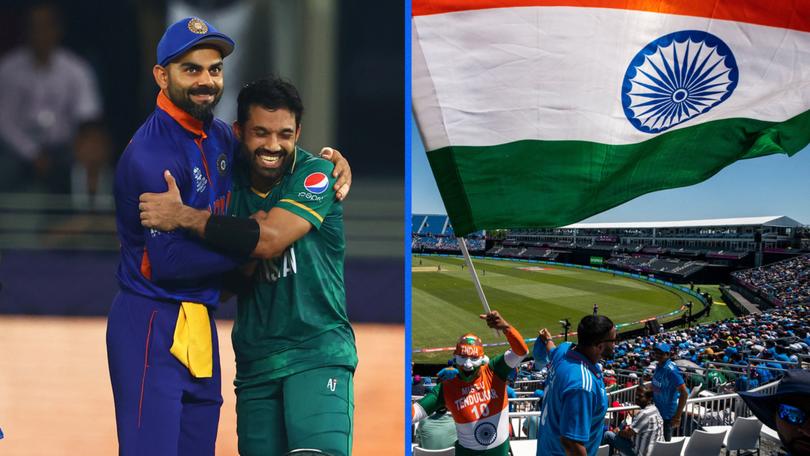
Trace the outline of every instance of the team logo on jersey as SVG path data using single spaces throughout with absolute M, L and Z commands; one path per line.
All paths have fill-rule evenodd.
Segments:
M 218 157 L 216 161 L 217 170 L 221 176 L 225 176 L 227 169 L 227 162 L 226 155 L 223 153 L 218 156 Z
M 320 194 L 326 191 L 329 184 L 329 180 L 325 174 L 320 172 L 315 172 L 317 173 L 312 173 L 307 176 L 304 181 L 304 186 L 307 191 L 313 194 Z
M 196 34 L 200 34 L 200 35 L 208 33 L 208 28 L 206 24 L 202 20 L 198 18 L 191 18 L 188 23 L 187 26 L 190 31 Z
M 207 185 L 207 179 L 203 174 L 199 167 L 194 167 L 192 173 L 195 184 L 196 192 L 200 193 L 204 191 Z
M 486 422 L 482 422 L 475 427 L 474 432 L 474 436 L 477 442 L 482 445 L 486 446 L 490 445 L 496 441 L 497 435 L 497 431 L 496 427 L 492 423 Z

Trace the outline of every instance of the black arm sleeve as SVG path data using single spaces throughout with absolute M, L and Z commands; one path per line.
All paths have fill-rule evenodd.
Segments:
M 249 257 L 256 247 L 258 243 L 260 234 L 260 228 L 258 223 L 255 219 L 231 217 L 222 215 L 211 215 L 207 222 L 205 229 L 205 240 L 207 244 L 221 251 L 234 255 L 245 257 Z

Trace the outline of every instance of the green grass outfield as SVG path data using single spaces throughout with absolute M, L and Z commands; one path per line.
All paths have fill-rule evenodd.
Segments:
M 474 263 L 491 308 L 497 310 L 527 338 L 536 337 L 539 328 L 546 327 L 555 335 L 561 332 L 560 319 L 569 318 L 574 332 L 581 317 L 592 312 L 593 304 L 599 304 L 599 313 L 609 316 L 616 324 L 635 321 L 679 309 L 684 302 L 695 299 L 672 288 L 602 272 L 525 262 L 475 259 Z M 466 332 L 474 332 L 486 343 L 505 342 L 505 337 L 493 334 L 478 317 L 483 311 L 467 269 L 461 270 L 462 258 L 413 255 L 412 264 L 412 349 L 453 346 L 458 337 Z M 434 353 L 413 353 L 413 362 L 443 363 L 452 356 L 450 351 Z M 506 351 L 505 347 L 487 347 L 488 356 Z M 520 268 L 537 268 L 537 270 L 526 270 Z

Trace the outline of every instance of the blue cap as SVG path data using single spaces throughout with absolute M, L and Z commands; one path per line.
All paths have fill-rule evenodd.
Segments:
M 194 17 L 188 17 L 176 22 L 167 28 L 157 47 L 157 60 L 159 65 L 166 66 L 170 61 L 184 53 L 193 47 L 200 44 L 210 44 L 220 49 L 223 58 L 229 55 L 233 50 L 235 45 L 233 40 L 202 19 Z
M 664 343 L 659 343 L 655 345 L 655 349 L 664 353 L 669 353 L 671 352 L 671 348 L 670 344 Z

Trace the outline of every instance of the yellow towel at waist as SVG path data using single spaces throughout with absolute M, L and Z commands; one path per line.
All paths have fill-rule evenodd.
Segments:
M 182 364 L 188 368 L 192 376 L 199 378 L 212 378 L 213 359 L 212 336 L 209 317 L 207 307 L 203 304 L 188 302 L 182 302 L 179 311 L 174 334 L 173 341 L 170 351 Z

